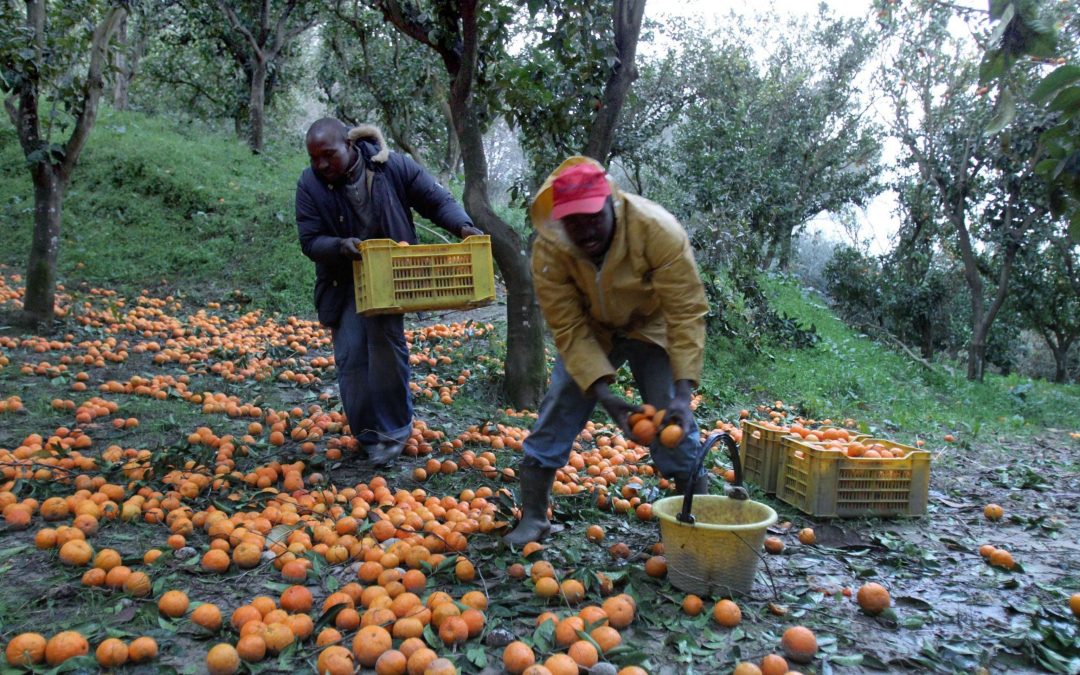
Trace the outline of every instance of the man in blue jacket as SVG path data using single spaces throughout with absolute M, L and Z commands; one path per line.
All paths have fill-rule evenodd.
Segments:
M 341 400 L 351 431 L 372 466 L 383 466 L 399 456 L 411 433 L 413 408 L 409 387 L 410 371 L 402 315 L 362 316 L 356 312 L 352 276 L 352 261 L 360 258 L 358 243 L 369 238 L 388 238 L 415 244 L 417 240 L 411 209 L 460 238 L 481 233 L 451 194 L 409 156 L 389 151 L 379 129 L 366 124 L 351 129 L 335 118 L 324 118 L 315 122 L 306 133 L 306 146 L 312 165 L 301 174 L 296 191 L 296 216 L 302 252 L 315 262 L 316 278 L 314 296 L 319 322 L 331 329 Z

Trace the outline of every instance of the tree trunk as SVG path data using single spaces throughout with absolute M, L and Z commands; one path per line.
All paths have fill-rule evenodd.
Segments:
M 252 74 L 249 103 L 249 130 L 248 143 L 251 150 L 255 155 L 262 152 L 264 148 L 263 138 L 265 89 L 267 74 L 267 63 L 262 60 L 256 60 Z
M 247 121 L 247 116 L 244 112 L 243 107 L 238 105 L 233 115 L 234 131 L 238 139 L 245 140 Z
M 611 153 L 611 148 L 620 113 L 632 83 L 639 76 L 635 64 L 636 49 L 646 0 L 616 0 L 613 4 L 613 20 L 617 61 L 608 77 L 601 106 L 592 125 L 584 154 L 606 165 Z
M 126 16 L 120 23 L 117 29 L 116 39 L 119 47 L 114 53 L 114 61 L 113 65 L 115 78 L 115 84 L 113 94 L 113 107 L 117 110 L 126 110 L 128 106 L 128 94 L 130 73 L 126 51 L 129 46 L 128 39 L 128 19 Z
M 112 35 L 126 15 L 126 8 L 114 5 L 94 29 L 89 48 L 87 73 L 82 89 L 61 102 L 71 104 L 77 111 L 71 135 L 63 145 L 63 158 L 57 163 L 50 162 L 48 151 L 48 140 L 41 137 L 38 117 L 40 81 L 40 72 L 24 73 L 18 85 L 18 108 L 11 101 L 5 104 L 16 126 L 24 155 L 27 159 L 35 189 L 35 209 L 34 228 L 26 275 L 26 290 L 22 307 L 26 317 L 36 323 L 48 323 L 54 315 L 56 267 L 60 242 L 61 211 L 64 193 L 78 159 L 94 125 L 104 84 L 104 74 L 110 61 L 109 46 Z M 27 1 L 27 26 L 40 56 L 44 51 L 46 23 L 44 3 Z
M 973 335 L 968 347 L 968 355 L 967 378 L 970 381 L 983 381 L 985 372 L 986 336 L 987 328 L 980 325 Z
M 1063 384 L 1067 382 L 1068 378 L 1067 350 L 1056 348 L 1052 350 L 1055 361 L 1055 368 L 1054 383 Z
M 1052 352 L 1055 362 L 1055 368 L 1054 383 L 1065 384 L 1068 380 L 1068 356 L 1071 345 L 1073 341 L 1071 337 L 1063 337 L 1060 333 L 1056 335 L 1056 339 L 1052 339 L 1050 331 L 1043 331 L 1044 340 Z
M 466 101 L 456 100 L 452 102 L 456 132 L 461 141 L 461 156 L 464 164 L 465 182 L 463 197 L 464 207 L 480 228 L 491 235 L 494 257 L 507 288 L 507 350 L 504 387 L 506 396 L 515 408 L 537 409 L 546 383 L 543 341 L 543 318 L 534 294 L 528 252 L 520 236 L 494 212 L 490 204 L 487 185 L 487 164 L 479 125 Z
M 790 268 L 792 253 L 792 248 L 793 232 L 790 226 L 785 225 L 780 228 L 778 235 L 779 239 L 778 269 L 783 272 L 787 272 Z
M 65 185 L 57 169 L 41 161 L 33 170 L 35 194 L 34 228 L 27 270 L 25 295 L 23 307 L 29 319 L 38 324 L 50 321 L 54 312 L 56 277 L 56 266 L 60 241 L 61 210 Z
M 439 53 L 452 80 L 449 103 L 454 135 L 458 141 L 465 174 L 464 207 L 478 227 L 491 235 L 494 258 L 507 288 L 507 350 L 504 385 L 505 394 L 515 407 L 537 409 L 546 380 L 542 317 L 533 290 L 528 252 L 519 235 L 495 213 L 490 204 L 487 185 L 487 163 L 477 105 L 471 94 L 478 67 L 479 35 L 477 23 L 478 0 L 462 0 L 458 2 L 437 3 L 446 27 L 461 40 L 449 40 L 455 45 L 449 48 L 446 42 L 433 42 L 425 24 L 412 22 L 400 4 L 391 0 L 382 0 L 375 4 L 389 21 L 405 34 Z
M 954 213 L 950 215 L 950 221 L 956 229 L 958 242 L 964 267 L 964 275 L 969 291 L 971 306 L 972 337 L 968 347 L 967 379 L 971 381 L 983 381 L 986 346 L 985 340 L 992 320 L 986 322 L 983 292 L 983 285 L 967 227 L 962 204 L 953 204 Z
M 487 164 L 481 128 L 471 95 L 477 66 L 478 35 L 475 3 L 461 3 L 463 48 L 461 61 L 452 83 L 449 103 L 465 172 L 464 207 L 476 223 L 492 237 L 493 255 L 507 288 L 507 353 L 505 365 L 504 392 L 514 407 L 534 409 L 538 408 L 546 381 L 542 316 L 534 293 L 528 252 L 518 233 L 496 214 L 490 204 L 487 185 Z
M 933 324 L 929 317 L 924 316 L 921 321 L 921 351 L 922 355 L 927 361 L 931 361 L 934 353 L 933 332 Z
M 772 266 L 773 262 L 779 258 L 780 250 L 780 240 L 777 230 L 773 229 L 771 233 L 762 238 L 762 244 L 760 248 L 763 252 L 760 258 L 760 263 L 759 268 L 763 271 L 769 270 Z
M 453 114 L 447 101 L 443 98 L 439 103 L 445 119 L 447 141 L 446 150 L 439 173 L 441 182 L 447 183 L 459 164 L 461 156 L 460 144 L 454 127 Z

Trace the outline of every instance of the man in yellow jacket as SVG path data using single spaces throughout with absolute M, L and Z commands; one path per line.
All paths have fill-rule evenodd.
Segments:
M 700 380 L 703 359 L 707 302 L 687 234 L 675 218 L 659 205 L 639 196 L 622 193 L 598 163 L 586 157 L 570 157 L 548 177 L 529 210 L 537 234 L 531 260 L 536 295 L 559 352 L 537 422 L 525 443 L 521 474 L 521 521 L 503 541 L 516 547 L 545 537 L 551 529 L 547 516 L 548 499 L 557 470 L 566 464 L 575 440 L 599 402 L 619 427 L 629 434 L 628 415 L 639 409 L 609 390 L 619 366 L 628 363 L 644 402 L 666 411 L 665 420 L 682 425 L 684 440 L 673 450 L 654 442 L 650 454 L 662 474 L 675 480 L 677 492 L 707 493 L 707 475 L 690 475 L 700 437 L 690 409 L 692 390 Z

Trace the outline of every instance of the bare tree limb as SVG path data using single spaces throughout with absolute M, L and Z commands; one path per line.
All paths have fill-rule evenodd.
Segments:
M 899 349 L 912 360 L 931 372 L 937 374 L 941 374 L 936 366 L 914 352 L 898 338 L 887 330 L 879 326 L 864 323 L 858 326 L 862 332 L 885 339 Z M 941 364 L 941 368 L 945 370 L 950 376 L 955 375 L 955 371 L 946 364 Z
M 70 175 L 93 126 L 97 113 L 99 100 L 104 87 L 104 71 L 109 62 L 109 44 L 113 34 L 127 13 L 126 7 L 116 4 L 110 9 L 94 31 L 91 44 L 90 62 L 82 94 L 82 105 L 78 112 L 72 134 L 64 148 L 64 158 L 59 168 L 62 177 L 65 181 Z
M 20 84 L 18 90 L 18 103 L 16 127 L 24 155 L 29 156 L 38 149 L 41 144 L 38 109 L 39 102 L 37 84 L 25 78 Z M 45 49 L 45 0 L 27 0 L 27 28 L 31 31 L 35 53 L 35 61 L 39 62 L 43 57 Z
M 207 89 L 197 82 L 163 74 L 156 74 L 155 78 L 164 83 L 189 87 L 193 89 L 197 95 L 204 97 L 211 101 L 220 105 L 223 105 L 227 102 L 222 98 L 215 96 Z
M 229 3 L 222 0 L 217 0 L 216 3 L 220 11 L 224 14 L 230 25 L 233 29 L 243 34 L 254 51 L 257 58 L 264 61 L 265 59 L 261 46 L 255 37 L 239 20 Z
M 315 25 L 318 16 L 314 13 L 305 20 L 290 29 L 286 29 L 287 22 L 293 11 L 297 6 L 297 2 L 290 2 L 280 16 L 275 27 L 274 34 L 274 41 L 270 58 L 271 61 L 277 56 L 284 47 L 296 37 L 305 32 Z
M 385 19 L 395 26 L 404 34 L 438 53 L 443 60 L 449 74 L 454 75 L 462 68 L 460 53 L 433 42 L 429 37 L 429 29 L 434 26 L 425 26 L 406 17 L 399 2 L 395 0 L 374 0 L 373 4 L 383 15 Z M 460 13 L 465 14 L 464 6 Z
M 591 127 L 584 153 L 606 164 L 609 158 L 615 129 L 630 86 L 639 76 L 635 63 L 636 52 L 644 10 L 645 0 L 615 0 L 613 8 L 614 39 L 618 61 L 612 69 L 605 84 L 603 102 Z

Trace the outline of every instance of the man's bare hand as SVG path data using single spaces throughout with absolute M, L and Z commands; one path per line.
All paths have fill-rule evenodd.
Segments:
M 482 235 L 485 233 L 483 231 L 475 227 L 469 226 L 465 226 L 461 228 L 460 237 L 463 239 L 467 237 L 472 236 Z
M 360 239 L 356 238 L 343 238 L 340 242 L 339 251 L 342 255 L 350 259 L 359 260 L 361 256 L 359 249 Z

